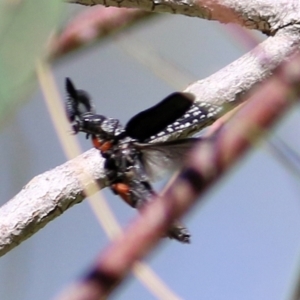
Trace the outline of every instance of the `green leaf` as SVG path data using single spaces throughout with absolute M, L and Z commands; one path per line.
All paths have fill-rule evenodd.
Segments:
M 22 98 L 26 97 L 33 87 L 36 80 L 35 75 L 35 65 L 37 60 L 41 58 L 46 49 L 46 45 L 50 36 L 58 22 L 62 11 L 63 5 L 61 0 L 0 0 L 0 119 L 8 113 Z

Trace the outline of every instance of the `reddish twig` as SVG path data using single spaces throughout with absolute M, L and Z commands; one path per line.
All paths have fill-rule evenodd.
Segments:
M 112 34 L 138 21 L 154 15 L 144 11 L 137 9 L 119 8 L 98 6 L 86 10 L 71 21 L 59 35 L 53 39 L 50 49 L 49 55 L 50 59 L 56 59 L 70 52 L 77 50 L 83 46 L 90 45 L 101 38 Z

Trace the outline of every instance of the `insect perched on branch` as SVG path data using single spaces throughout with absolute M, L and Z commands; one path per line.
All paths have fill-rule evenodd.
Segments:
M 91 137 L 93 145 L 105 160 L 104 167 L 109 186 L 114 193 L 118 195 L 131 206 L 138 209 L 142 208 L 155 193 L 149 181 L 155 179 L 167 170 L 178 168 L 181 164 L 187 152 L 195 143 L 199 139 L 189 138 L 165 142 L 152 142 L 155 138 L 168 135 L 172 132 L 181 130 L 188 124 L 192 125 L 198 122 L 207 120 L 211 111 L 201 107 L 193 105 L 194 96 L 189 93 L 176 92 L 168 96 L 158 104 L 132 117 L 125 127 L 120 124 L 119 120 L 96 114 L 91 99 L 85 91 L 76 89 L 71 80 L 66 78 L 66 87 L 68 97 L 66 103 L 66 110 L 68 118 L 72 125 L 74 133 L 83 132 L 87 134 L 87 138 Z M 167 232 L 167 236 L 184 243 L 190 243 L 190 235 L 187 229 L 179 222 L 175 222 Z

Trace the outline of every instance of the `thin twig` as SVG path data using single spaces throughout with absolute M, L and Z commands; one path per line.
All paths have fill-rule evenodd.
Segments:
M 77 16 L 59 33 L 53 37 L 52 42 L 49 48 L 50 50 L 48 54 L 49 59 L 55 62 L 56 61 L 66 55 L 77 50 L 82 50 L 82 48 L 92 44 L 119 31 L 132 25 L 136 24 L 140 21 L 148 19 L 155 16 L 139 9 L 132 9 L 108 7 L 99 6 L 97 7 L 90 8 Z

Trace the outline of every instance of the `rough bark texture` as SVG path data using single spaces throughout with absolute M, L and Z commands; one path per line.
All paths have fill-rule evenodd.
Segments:
M 49 222 L 61 214 L 70 207 L 80 202 L 84 199 L 84 189 L 88 188 L 91 184 L 90 177 L 97 181 L 99 188 L 104 187 L 104 175 L 102 167 L 103 162 L 97 150 L 92 149 L 78 157 L 56 168 L 35 177 L 11 200 L 1 207 L 0 212 L 0 255 L 3 255 L 9 251 L 43 227 Z M 81 182 L 85 182 L 84 187 Z
M 125 0 L 121 1 L 117 0 L 71 0 L 68 2 L 91 6 L 99 4 L 107 6 L 134 8 L 139 8 L 143 10 L 152 12 L 181 14 L 211 20 L 216 20 L 223 23 L 235 23 L 240 25 L 249 29 L 256 29 L 268 34 L 273 34 L 279 29 L 299 23 L 299 7 L 300 3 L 296 0 L 256 0 L 252 1 L 244 0 L 197 0 L 193 1 L 189 0 L 178 1 L 166 0 Z

